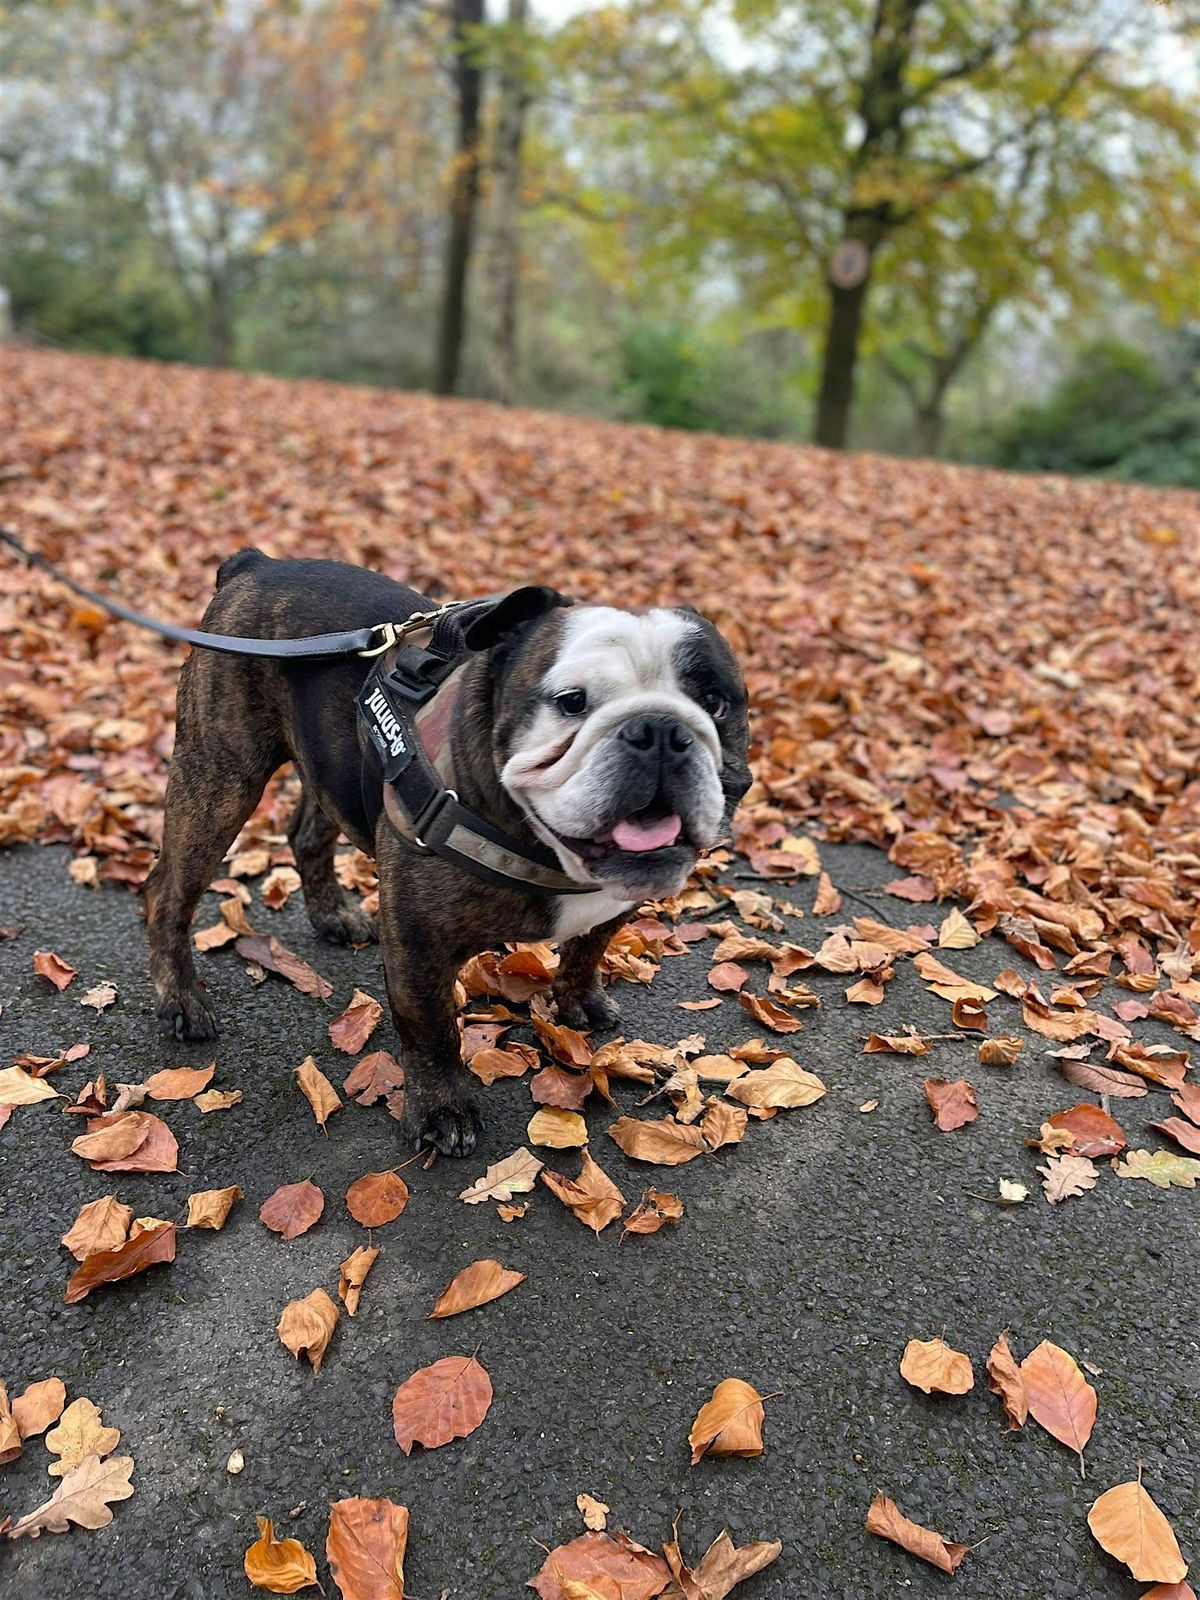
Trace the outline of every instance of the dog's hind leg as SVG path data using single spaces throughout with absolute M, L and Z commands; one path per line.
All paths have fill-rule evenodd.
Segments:
M 213 1006 L 196 978 L 189 928 L 197 902 L 215 874 L 224 855 L 256 807 L 270 776 L 286 755 L 282 750 L 252 748 L 249 741 L 235 750 L 224 744 L 216 751 L 209 741 L 195 743 L 188 737 L 186 721 L 181 723 L 168 779 L 161 851 L 144 889 L 152 980 L 155 988 L 156 1012 L 165 1029 L 184 1042 L 215 1038 L 218 1032 Z
M 303 886 L 306 907 L 311 924 L 320 937 L 332 943 L 354 945 L 372 942 L 378 937 L 374 920 L 339 884 L 334 869 L 335 850 L 339 829 L 312 797 L 306 785 L 288 823 L 287 831 Z

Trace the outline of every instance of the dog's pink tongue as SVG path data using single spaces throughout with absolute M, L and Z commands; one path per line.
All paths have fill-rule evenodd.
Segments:
M 638 821 L 632 818 L 626 819 L 615 825 L 612 831 L 612 839 L 620 849 L 631 852 L 644 852 L 674 844 L 681 830 L 681 818 L 673 814 L 663 818 L 650 821 Z

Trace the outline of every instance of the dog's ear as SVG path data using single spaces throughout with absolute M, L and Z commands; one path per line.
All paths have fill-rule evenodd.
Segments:
M 463 641 L 471 651 L 486 651 L 517 632 L 526 624 L 558 607 L 569 606 L 574 602 L 548 586 L 528 585 L 514 590 L 468 624 L 463 634 Z

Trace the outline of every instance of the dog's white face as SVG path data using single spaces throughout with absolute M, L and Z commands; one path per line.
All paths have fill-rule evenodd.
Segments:
M 624 889 L 632 899 L 671 894 L 681 888 L 699 852 L 714 845 L 746 783 L 746 700 L 744 686 L 730 651 L 712 625 L 692 612 L 660 609 L 634 613 L 601 606 L 578 606 L 551 611 L 524 647 L 509 698 L 510 722 L 499 779 L 572 879 Z

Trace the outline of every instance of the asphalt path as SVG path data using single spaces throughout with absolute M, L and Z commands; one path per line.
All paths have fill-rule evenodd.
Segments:
M 843 1003 L 844 978 L 805 972 L 825 1003 L 788 1044 L 829 1086 L 820 1103 L 750 1127 L 743 1144 L 673 1170 L 630 1163 L 603 1133 L 613 1114 L 594 1100 L 586 1113 L 596 1156 L 632 1202 L 647 1183 L 681 1194 L 687 1211 L 678 1227 L 618 1244 L 618 1225 L 594 1238 L 542 1187 L 524 1219 L 505 1226 L 490 1205 L 466 1207 L 457 1192 L 523 1141 L 531 1106 L 527 1082 L 499 1082 L 482 1095 L 488 1129 L 473 1159 L 404 1171 L 413 1193 L 403 1217 L 373 1235 L 382 1252 L 353 1322 L 343 1316 L 319 1374 L 294 1361 L 275 1336 L 282 1305 L 321 1284 L 334 1293 L 340 1260 L 367 1237 L 344 1209 L 350 1182 L 409 1156 L 385 1107 L 346 1106 L 321 1133 L 290 1072 L 309 1053 L 339 1086 L 348 1066 L 325 1032 L 356 986 L 383 997 L 378 954 L 324 947 L 311 934 L 299 903 L 251 915 L 335 984 L 327 1006 L 274 978 L 256 987 L 231 949 L 199 958 L 225 1026 L 214 1052 L 180 1047 L 155 1034 L 137 899 L 121 889 L 86 890 L 70 882 L 62 849 L 0 853 L 0 921 L 25 930 L 0 946 L 0 1055 L 91 1042 L 91 1054 L 52 1080 L 72 1094 L 95 1072 L 134 1083 L 161 1067 L 218 1062 L 215 1085 L 244 1091 L 235 1109 L 203 1116 L 187 1102 L 158 1106 L 181 1144 L 176 1175 L 96 1174 L 68 1149 L 81 1124 L 49 1103 L 20 1109 L 0 1135 L 0 1373 L 12 1394 L 52 1372 L 100 1405 L 135 1461 L 135 1491 L 107 1527 L 0 1546 L 0 1594 L 18 1600 L 216 1600 L 250 1594 L 241 1563 L 261 1513 L 314 1550 L 329 1595 L 324 1543 L 328 1501 L 354 1494 L 391 1496 L 411 1509 L 407 1590 L 419 1600 L 514 1600 L 548 1548 L 582 1531 L 574 1500 L 584 1491 L 609 1504 L 612 1525 L 657 1548 L 680 1516 L 684 1547 L 697 1557 L 724 1526 L 739 1541 L 781 1539 L 781 1560 L 734 1594 L 747 1600 L 856 1600 L 953 1592 L 970 1600 L 1094 1600 L 1143 1592 L 1091 1541 L 1085 1515 L 1096 1493 L 1137 1473 L 1174 1524 L 1185 1554 L 1200 1561 L 1197 1467 L 1200 1192 L 1163 1191 L 1103 1171 L 1095 1191 L 1059 1206 L 1045 1204 L 1024 1135 L 1079 1098 L 1031 1034 L 1017 1069 L 980 1067 L 972 1042 L 945 1042 L 924 1060 L 861 1053 L 872 1029 L 949 1032 L 949 1011 L 904 963 L 878 1010 Z M 176 1262 L 66 1307 L 61 1294 L 73 1262 L 58 1242 L 83 1202 L 115 1190 L 138 1214 L 182 1218 L 188 1192 L 233 1184 L 247 1192 L 223 1233 L 182 1233 Z M 1002 1328 L 1019 1356 L 1049 1338 L 1090 1365 L 1100 1409 L 1083 1483 L 1072 1455 L 1035 1426 L 1006 1433 L 982 1365 Z M 404 1458 L 393 1440 L 390 1405 L 398 1383 L 440 1356 L 477 1350 L 495 1386 L 492 1410 L 472 1437 Z M 734 1001 L 694 1014 L 677 1002 L 704 996 L 711 944 L 665 963 L 652 986 L 620 985 L 624 1033 L 668 1044 L 700 1028 L 715 1051 L 761 1032 Z M 716 1382 L 739 1375 L 768 1395 L 765 1455 L 689 1465 L 687 1429 Z M 863 1531 L 877 1489 L 947 1537 L 978 1545 L 951 1580 Z M 902 926 L 930 913 L 878 893 L 893 869 L 870 848 L 821 846 L 823 862 L 847 897 L 843 918 L 862 911 Z M 938 1335 L 974 1357 L 976 1388 L 962 1399 L 926 1398 L 896 1370 L 907 1339 Z M 501 1301 L 449 1321 L 429 1321 L 431 1303 L 455 1271 L 485 1255 L 527 1274 Z M 276 1186 L 310 1176 L 327 1194 L 322 1221 L 290 1244 L 264 1229 L 257 1210 Z M 927 1074 L 972 1078 L 982 1106 L 977 1123 L 949 1135 L 933 1128 L 920 1083 Z M 0 1473 L 0 1515 L 30 1510 L 54 1488 L 40 1440 Z M 969 977 L 1033 969 L 1000 940 L 946 958 Z M 1113 1105 L 1135 1146 L 1161 1143 L 1145 1125 L 1170 1110 L 1163 1094 Z M 80 971 L 61 995 L 31 971 L 34 948 L 54 949 Z M 106 978 L 118 985 L 119 1003 L 99 1016 L 79 1005 L 82 990 Z M 1023 1034 L 1018 1005 L 1003 996 L 990 1007 L 993 1031 Z M 1027 1203 L 1003 1209 L 989 1199 L 1004 1176 L 1030 1185 Z M 812 947 L 830 925 L 806 916 L 787 935 Z M 541 1151 L 551 1165 L 572 1174 L 577 1156 Z M 1146 1040 L 1175 1038 L 1149 1022 L 1136 1028 Z M 810 905 L 812 879 L 783 894 Z M 633 1110 L 638 1086 L 617 1086 L 624 1110 Z M 236 1447 L 245 1471 L 225 1471 Z

